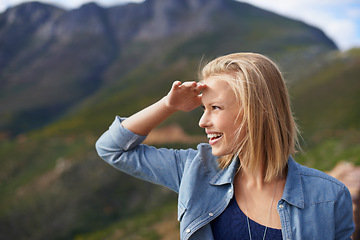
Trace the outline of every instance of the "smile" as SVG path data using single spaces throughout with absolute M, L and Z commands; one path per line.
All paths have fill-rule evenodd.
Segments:
M 211 139 L 215 138 L 219 138 L 224 134 L 218 133 L 213 133 L 211 134 L 207 134 L 207 138 Z
M 212 134 L 207 134 L 207 138 L 209 139 L 209 144 L 212 145 L 216 143 L 220 140 L 223 135 L 224 134 L 218 133 L 210 133 Z

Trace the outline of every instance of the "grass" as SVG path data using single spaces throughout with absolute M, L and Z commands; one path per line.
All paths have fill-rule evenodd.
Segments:
M 173 236 L 178 236 L 179 229 L 178 228 L 178 223 L 176 219 L 176 203 L 174 202 L 156 209 L 155 209 L 150 212 L 132 217 L 125 220 L 116 221 L 111 225 L 100 230 L 95 232 L 90 232 L 86 234 L 78 235 L 74 237 L 74 240 L 114 240 L 118 239 L 129 240 L 157 240 L 166 238 L 163 234 Z M 158 230 L 158 226 L 162 224 L 167 225 L 167 233 L 163 233 Z M 172 238 L 173 239 L 177 239 L 180 237 Z
M 337 131 L 335 132 L 329 131 L 318 134 L 313 141 L 309 144 L 304 143 L 304 152 L 297 155 L 296 158 L 297 161 L 307 166 L 319 169 L 323 171 L 329 171 L 335 167 L 339 162 L 350 162 L 356 165 L 360 166 L 360 131 L 354 129 L 352 130 Z

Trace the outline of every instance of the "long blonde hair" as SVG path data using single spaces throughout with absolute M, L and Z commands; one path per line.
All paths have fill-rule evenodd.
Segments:
M 252 53 L 235 53 L 217 58 L 207 64 L 202 70 L 200 74 L 200 80 L 204 81 L 207 77 L 219 75 L 227 77 L 221 78 L 229 84 L 241 106 L 241 110 L 238 117 L 243 120 L 235 134 L 237 141 L 234 142 L 235 153 L 224 156 L 219 159 L 219 164 L 221 168 L 225 168 L 229 166 L 235 156 L 239 156 L 240 160 L 242 166 L 247 166 L 249 170 L 255 173 L 258 168 L 262 165 L 264 166 L 264 180 L 267 182 L 274 180 L 276 177 L 284 177 L 288 156 L 295 153 L 295 146 L 299 144 L 297 136 L 298 130 L 291 109 L 289 95 L 283 78 L 278 68 L 273 61 L 263 55 Z

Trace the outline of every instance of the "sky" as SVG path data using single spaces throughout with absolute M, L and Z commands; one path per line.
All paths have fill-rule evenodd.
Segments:
M 270 0 L 242 0 L 242 1 L 253 5 L 279 14 L 288 17 L 305 22 L 306 23 L 319 28 L 336 43 L 339 48 L 344 51 L 354 47 L 360 47 L 360 0 Z M 53 4 L 66 9 L 71 9 L 76 8 L 90 1 L 94 1 L 103 7 L 107 7 L 122 4 L 128 2 L 141 2 L 144 0 L 39 0 L 37 1 Z M 27 2 L 32 0 L 0 0 L 0 12 L 4 11 L 8 8 L 19 4 L 23 2 Z

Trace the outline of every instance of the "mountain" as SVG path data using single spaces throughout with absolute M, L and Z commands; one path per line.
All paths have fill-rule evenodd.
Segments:
M 335 44 L 319 29 L 240 2 L 225 0 L 148 0 L 137 4 L 133 3 L 107 8 L 90 3 L 73 10 L 66 10 L 50 5 L 34 2 L 19 5 L 9 9 L 0 15 L 0 154 L 0 239 L 161 239 L 166 235 L 171 239 L 177 239 L 178 227 L 176 220 L 176 194 L 164 188 L 140 181 L 112 169 L 97 156 L 94 147 L 95 141 L 108 127 L 116 115 L 127 116 L 162 97 L 166 93 L 174 80 L 195 79 L 199 66 L 215 56 L 238 51 L 260 52 L 269 56 L 278 62 L 289 84 L 295 114 L 301 128 L 304 140 L 303 147 L 307 154 L 300 154 L 295 158 L 304 164 L 324 170 L 330 170 L 337 162 L 342 160 L 360 164 L 360 135 L 358 99 L 360 92 L 358 83 L 360 56 L 358 48 L 348 52 L 339 52 Z M 160 127 L 164 130 L 175 129 L 187 143 L 155 143 L 159 146 L 183 148 L 196 146 L 189 140 L 205 133 L 196 125 L 202 111 L 196 110 L 189 113 L 177 113 Z
M 9 9 L 0 15 L 0 131 L 4 139 L 45 125 L 56 119 L 101 89 L 106 88 L 135 71 L 150 64 L 155 64 L 158 68 L 179 61 L 178 56 L 182 55 L 183 62 L 195 61 L 199 63 L 202 57 L 211 58 L 218 55 L 235 51 L 254 51 L 271 55 L 290 69 L 293 62 L 306 61 L 315 55 L 337 49 L 336 45 L 320 30 L 306 24 L 259 9 L 247 4 L 230 0 L 181 0 L 149 0 L 139 4 L 132 3 L 104 9 L 95 3 L 88 3 L 77 9 L 68 11 L 49 5 L 37 2 L 25 3 Z

